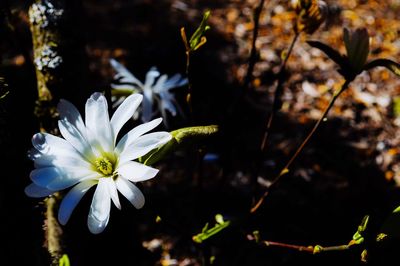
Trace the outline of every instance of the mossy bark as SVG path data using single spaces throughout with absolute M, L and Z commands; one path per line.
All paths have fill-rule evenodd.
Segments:
M 52 133 L 57 135 L 57 113 L 56 106 L 60 98 L 68 99 L 78 105 L 85 99 L 88 94 L 85 77 L 87 72 L 83 41 L 80 34 L 81 24 L 79 12 L 83 12 L 79 0 L 35 0 L 29 10 L 29 17 L 33 48 L 33 60 L 36 72 L 37 82 L 38 98 L 35 110 L 35 114 L 38 118 L 40 122 L 40 130 Z M 62 230 L 57 221 L 56 217 L 58 202 L 58 193 L 45 200 L 46 211 L 45 212 L 45 237 L 46 241 L 45 245 L 53 259 L 53 265 L 58 265 L 59 260 L 63 254 L 62 245 Z
M 29 17 L 32 36 L 34 63 L 36 70 L 38 93 L 38 102 L 36 110 L 37 116 L 41 118 L 42 130 L 51 130 L 56 127 L 53 122 L 56 115 L 55 106 L 60 98 L 64 98 L 73 102 L 79 106 L 89 93 L 87 90 L 86 73 L 87 71 L 84 48 L 81 32 L 82 25 L 80 20 L 82 9 L 78 0 L 36 0 L 31 6 L 29 10 Z

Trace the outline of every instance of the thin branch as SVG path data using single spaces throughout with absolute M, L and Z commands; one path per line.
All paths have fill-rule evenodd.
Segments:
M 272 246 L 277 247 L 289 249 L 296 250 L 300 252 L 305 252 L 313 254 L 317 254 L 322 252 L 339 251 L 347 250 L 352 246 L 358 243 L 352 241 L 348 244 L 333 246 L 324 247 L 319 245 L 311 246 L 305 246 L 288 244 L 279 242 L 269 241 L 261 241 L 260 243 L 264 244 L 265 246 L 270 247 Z
M 281 64 L 280 68 L 278 72 L 278 82 L 275 90 L 272 108 L 271 113 L 266 124 L 266 128 L 262 141 L 260 148 L 263 153 L 265 150 L 268 138 L 272 125 L 272 123 L 276 114 L 280 108 L 281 106 L 281 97 L 283 93 L 284 74 L 287 62 L 293 49 L 296 42 L 299 36 L 299 33 L 296 33 L 294 36 L 292 41 L 284 58 L 284 59 Z
M 269 193 L 270 190 L 276 185 L 283 175 L 288 172 L 291 165 L 301 152 L 314 134 L 322 122 L 326 117 L 337 99 L 340 95 L 349 85 L 350 81 L 346 80 L 343 84 L 341 88 L 335 92 L 329 103 L 321 116 L 314 126 L 305 139 L 298 148 L 280 172 L 278 176 L 273 179 L 268 189 L 251 209 L 250 212 L 253 213 L 260 207 L 263 202 L 265 198 Z
M 260 1 L 258 5 L 254 10 L 253 18 L 254 22 L 253 33 L 252 43 L 247 72 L 243 84 L 244 90 L 248 89 L 250 83 L 252 78 L 253 72 L 257 59 L 257 54 L 256 41 L 258 37 L 260 16 L 265 2 L 265 0 L 260 0 Z

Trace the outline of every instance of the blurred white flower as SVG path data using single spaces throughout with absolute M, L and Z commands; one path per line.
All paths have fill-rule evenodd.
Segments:
M 74 186 L 64 197 L 59 208 L 58 218 L 60 223 L 65 225 L 69 219 L 74 209 L 86 192 L 93 186 L 97 185 L 92 201 L 88 217 L 88 229 L 95 234 L 102 232 L 108 223 L 112 201 L 117 208 L 121 209 L 118 191 L 124 196 L 137 208 L 141 208 L 145 201 L 142 193 L 133 183 L 151 179 L 157 174 L 158 170 L 132 160 L 138 158 L 169 141 L 172 136 L 167 132 L 157 132 L 145 134 L 161 123 L 162 119 L 160 118 L 138 126 L 131 130 L 116 143 L 118 133 L 123 126 L 132 116 L 141 102 L 143 97 L 139 94 L 132 94 L 119 106 L 110 120 L 108 112 L 107 101 L 101 93 L 93 93 L 86 103 L 85 110 L 85 123 L 76 107 L 68 101 L 61 100 L 58 106 L 60 117 L 58 124 L 61 133 L 64 138 L 45 133 L 36 133 L 31 140 L 34 147 L 28 155 L 34 162 L 35 169 L 30 173 L 30 178 L 34 182 L 25 188 L 25 193 L 31 197 L 44 197 L 67 188 Z
M 170 78 L 166 75 L 161 75 L 155 67 L 152 67 L 146 74 L 145 82 L 143 83 L 137 79 L 134 75 L 121 64 L 112 58 L 110 62 L 111 65 L 117 73 L 114 78 L 117 83 L 111 85 L 113 91 L 115 107 L 119 105 L 124 96 L 137 92 L 142 93 L 144 97 L 141 115 L 142 122 L 147 122 L 160 113 L 164 119 L 164 123 L 167 123 L 167 110 L 172 116 L 176 116 L 178 113 L 183 116 L 184 114 L 178 104 L 173 93 L 171 91 L 172 89 L 189 84 L 187 78 L 183 78 L 180 74 L 175 74 Z

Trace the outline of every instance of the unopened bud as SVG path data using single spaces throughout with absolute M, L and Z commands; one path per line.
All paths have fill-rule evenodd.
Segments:
M 319 0 L 292 0 L 292 5 L 297 15 L 296 20 L 294 23 L 294 29 L 296 33 L 304 32 L 308 34 L 311 34 L 316 31 L 326 18 L 328 12 L 328 8 L 327 4 L 323 1 Z

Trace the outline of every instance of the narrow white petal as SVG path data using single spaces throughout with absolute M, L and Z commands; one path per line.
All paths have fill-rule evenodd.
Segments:
M 118 177 L 116 181 L 116 185 L 119 192 L 123 195 L 130 201 L 135 208 L 139 209 L 143 207 L 145 202 L 145 199 L 143 194 L 134 184 L 127 180 L 121 177 Z
M 87 132 L 88 138 L 92 146 L 98 148 L 103 149 L 103 151 L 108 152 L 113 150 L 113 139 L 109 118 L 108 111 L 108 107 L 106 99 L 101 93 L 94 93 L 87 101 L 85 107 L 85 123 L 87 128 Z
M 113 115 L 111 119 L 111 126 L 114 136 L 114 142 L 115 142 L 117 135 L 122 127 L 133 115 L 136 110 L 140 104 L 142 100 L 143 96 L 139 94 L 133 94 L 128 97 L 125 100 L 118 108 Z
M 114 59 L 110 59 L 110 63 L 111 65 L 117 73 L 114 77 L 115 79 L 119 79 L 118 82 L 125 83 L 129 83 L 136 84 L 140 86 L 144 86 L 143 85 L 127 68 L 115 60 Z
M 134 161 L 129 161 L 124 164 L 117 169 L 118 173 L 126 179 L 133 182 L 138 182 L 147 180 L 152 178 L 157 174 L 159 170 L 145 165 Z
M 156 82 L 153 87 L 152 89 L 154 91 L 152 92 L 159 93 L 164 89 L 164 84 L 167 79 L 167 75 L 162 75 Z
M 163 90 L 166 91 L 172 89 L 172 88 L 176 88 L 181 87 L 188 84 L 188 80 L 187 78 L 183 78 L 180 74 L 176 74 L 166 81 L 163 87 Z
M 154 83 L 155 79 L 160 76 L 160 72 L 158 71 L 156 67 L 152 67 L 147 73 L 146 75 L 145 82 L 143 86 L 146 87 L 150 88 Z
M 68 101 L 61 99 L 57 107 L 57 109 L 60 115 L 60 119 L 62 120 L 66 120 L 70 123 L 79 131 L 82 136 L 86 138 L 86 128 L 83 122 L 83 120 L 78 110 L 73 104 Z
M 36 133 L 32 138 L 32 143 L 35 149 L 41 153 L 49 155 L 67 155 L 74 156 L 82 158 L 82 156 L 77 151 L 69 142 L 62 138 L 46 133 Z
M 93 197 L 88 217 L 88 227 L 91 233 L 96 234 L 100 233 L 104 230 L 108 223 L 110 215 L 111 200 L 108 187 L 106 183 L 105 178 L 100 179 Z
M 31 180 L 37 185 L 45 188 L 52 182 L 60 179 L 62 175 L 60 169 L 55 167 L 45 167 L 43 168 L 35 169 L 31 171 L 30 176 Z
M 36 183 L 32 183 L 26 187 L 24 191 L 27 196 L 36 198 L 45 197 L 46 197 L 54 193 L 55 191 L 44 188 L 35 184 Z
M 82 135 L 80 131 L 68 121 L 64 119 L 65 120 L 59 120 L 58 123 L 59 128 L 62 135 L 81 155 L 89 161 L 92 161 L 95 157 L 92 148 L 88 142 L 86 137 Z
M 153 129 L 159 125 L 162 121 L 162 118 L 158 118 L 148 122 L 140 125 L 131 130 L 119 141 L 117 146 L 115 150 L 116 153 L 119 153 L 132 143 L 139 137 L 145 133 Z
M 155 133 L 150 133 L 140 137 L 135 141 L 124 149 L 121 153 L 119 162 L 121 165 L 128 161 L 133 160 L 145 155 L 152 150 L 161 146 L 168 142 L 172 137 L 170 133 L 166 132 L 153 132 Z
M 142 113 L 142 121 L 144 122 L 148 122 L 152 118 L 153 112 L 153 93 L 151 89 L 152 88 L 149 88 L 145 87 L 143 91 L 144 99 L 143 98 Z
M 166 91 L 164 91 L 160 93 L 161 103 L 161 109 L 164 110 L 168 110 L 174 117 L 177 113 L 177 111 L 174 105 L 174 103 L 176 103 L 173 96 L 170 92 Z
M 99 173 L 92 171 L 87 171 L 80 169 L 71 169 L 71 168 L 66 171 L 65 170 L 63 176 L 58 179 L 57 179 L 50 183 L 46 186 L 48 189 L 55 190 L 61 190 L 72 186 L 76 184 L 85 180 L 97 180 L 102 177 Z
M 42 168 L 34 169 L 30 174 L 30 179 L 37 185 L 46 188 L 50 190 L 57 191 L 67 188 L 74 185 L 79 182 L 88 179 L 98 179 L 100 176 L 100 174 L 96 172 L 89 169 L 79 168 L 72 168 L 64 169 L 56 167 L 46 167 Z
M 65 225 L 68 221 L 73 211 L 79 202 L 89 189 L 96 184 L 97 184 L 97 181 L 93 180 L 88 180 L 81 182 L 75 186 L 66 194 L 61 203 L 59 208 L 58 217 L 59 222 L 63 225 Z
M 39 153 L 35 155 L 34 162 L 35 168 L 48 167 L 48 166 L 65 167 L 76 167 L 89 168 L 92 166 L 87 161 L 82 159 L 82 158 L 70 156 L 55 155 L 41 154 Z
M 118 193 L 115 182 L 112 178 L 106 178 L 105 180 L 108 188 L 109 194 L 115 206 L 119 209 L 121 209 L 121 205 L 119 200 Z

